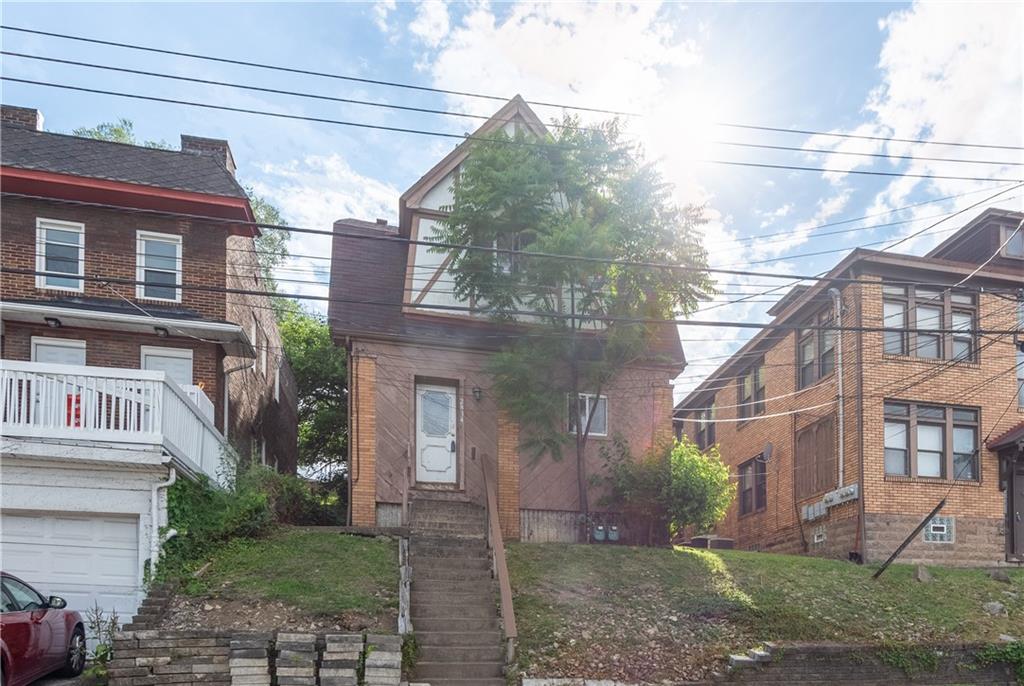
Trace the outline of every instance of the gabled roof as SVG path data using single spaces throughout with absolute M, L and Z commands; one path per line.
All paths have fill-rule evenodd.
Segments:
M 958 246 L 972 239 L 978 231 L 985 229 L 994 221 L 1020 222 L 1024 217 L 1024 213 L 1016 211 L 992 207 L 987 208 L 950 237 L 943 241 L 924 256 L 928 258 L 941 258 L 946 257 Z
M 400 233 L 404 236 L 409 236 L 411 215 L 409 208 L 417 207 L 425 194 L 454 169 L 467 157 L 472 140 L 464 140 L 401 195 L 399 203 Z M 544 124 L 521 96 L 517 94 L 483 124 L 470 134 L 471 138 L 483 137 L 496 131 L 511 122 L 523 121 L 531 132 L 538 136 L 544 136 L 549 132 Z
M 178 151 L 165 150 L 41 131 L 5 123 L 2 127 L 2 144 L 0 148 L 0 164 L 5 167 L 47 172 L 234 198 L 246 198 L 245 192 L 228 170 L 212 156 Z

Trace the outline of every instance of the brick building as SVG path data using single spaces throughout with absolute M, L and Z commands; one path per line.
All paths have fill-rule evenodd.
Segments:
M 533 459 L 521 446 L 519 426 L 498 407 L 486 365 L 489 358 L 523 329 L 498 326 L 480 314 L 443 309 L 467 305 L 452 294 L 445 256 L 402 239 L 431 241 L 434 226 L 451 200 L 453 178 L 469 151 L 464 143 L 451 152 L 400 197 L 399 226 L 346 218 L 335 223 L 329 319 L 334 341 L 350 350 L 352 520 L 357 525 L 399 524 L 404 497 L 434 497 L 482 503 L 484 498 L 480 466 L 472 457 L 489 462 L 495 475 L 503 536 L 531 540 L 575 540 L 579 527 L 576 459 Z M 586 471 L 592 475 L 601 468 L 600 448 L 620 434 L 638 454 L 660 437 L 671 437 L 671 380 L 683 366 L 682 350 L 674 326 L 667 325 L 654 343 L 656 354 L 623 370 L 599 398 L 581 393 L 581 402 L 598 405 L 586 451 Z M 475 133 L 480 136 L 502 127 L 522 127 L 543 135 L 544 126 L 520 97 L 509 102 Z
M 158 527 L 166 522 L 166 484 L 176 478 L 227 479 L 236 453 L 293 473 L 296 459 L 296 390 L 255 258 L 251 206 L 234 176 L 234 162 L 227 141 L 182 135 L 180 151 L 161 150 L 45 132 L 37 110 L 3 105 L 0 179 L 3 195 L 0 290 L 0 394 L 3 400 L 0 549 L 5 569 L 66 598 L 78 610 L 96 603 L 130 617 L 140 597 L 145 564 L 159 555 Z M 225 287 L 251 293 L 228 294 Z
M 769 310 L 773 320 L 675 407 L 675 427 L 702 446 L 716 445 L 738 481 L 737 499 L 716 533 L 734 539 L 739 548 L 884 561 L 944 497 L 947 503 L 902 554 L 901 560 L 960 565 L 988 565 L 1024 562 L 1024 353 L 1020 352 L 1024 286 L 1024 230 L 1019 230 L 1022 213 L 989 209 L 923 257 L 856 249 L 813 286 L 794 289 Z M 838 321 L 846 331 L 828 329 Z

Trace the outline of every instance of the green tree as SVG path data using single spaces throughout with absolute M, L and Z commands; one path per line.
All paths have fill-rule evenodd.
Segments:
M 519 336 L 492 359 L 490 367 L 498 400 L 524 428 L 524 446 L 532 449 L 536 459 L 546 454 L 561 460 L 563 447 L 571 443 L 575 449 L 580 510 L 585 516 L 589 509 L 584 455 L 597 403 L 585 414 L 577 404 L 580 393 L 600 394 L 628 363 L 655 357 L 650 344 L 667 326 L 629 320 L 671 320 L 693 311 L 698 301 L 712 291 L 697 228 L 705 222 L 702 208 L 675 204 L 671 189 L 637 149 L 623 142 L 617 121 L 582 130 L 576 118 L 566 117 L 550 136 L 537 137 L 519 130 L 513 137 L 503 132 L 473 143 L 453 186 L 453 201 L 435 236 L 441 242 L 514 251 L 501 253 L 479 250 L 454 251 L 450 263 L 455 295 L 500 323 L 530 327 L 532 335 Z M 687 269 L 640 268 L 605 261 L 667 263 Z M 524 254 L 521 250 L 595 258 L 591 261 L 546 258 Z M 579 430 L 566 433 L 567 413 Z
M 606 467 L 604 475 L 595 479 L 594 483 L 606 486 L 602 505 L 612 506 L 623 512 L 632 529 L 645 531 L 646 543 L 650 545 L 666 541 L 670 532 L 690 529 L 699 533 L 709 530 L 723 518 L 735 494 L 735 484 L 729 479 L 729 472 L 715 447 L 703 452 L 685 437 L 680 441 L 656 446 L 635 460 L 627 445 L 620 439 L 614 440 L 611 445 L 602 449 Z
M 347 471 L 347 423 L 348 411 L 346 399 L 347 361 L 345 350 L 335 345 L 331 338 L 329 328 L 322 318 L 311 314 L 297 306 L 290 306 L 283 312 L 279 322 L 285 352 L 296 379 L 298 390 L 299 448 L 299 464 L 324 477 L 330 478 Z
M 139 142 L 135 134 L 133 121 L 125 118 L 121 118 L 114 122 L 107 122 L 101 123 L 94 127 L 79 127 L 72 130 L 72 135 L 132 145 L 139 145 L 151 148 L 170 150 L 171 146 L 165 141 L 150 141 Z

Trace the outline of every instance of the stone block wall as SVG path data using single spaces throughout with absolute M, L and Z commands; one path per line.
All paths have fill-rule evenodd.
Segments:
M 208 631 L 167 631 L 143 630 L 121 632 L 115 637 L 113 658 L 109 664 L 110 686 L 157 686 L 165 684 L 232 686 L 350 686 L 399 686 L 402 668 L 402 638 L 393 635 L 332 634 L 320 635 L 308 633 L 239 633 Z

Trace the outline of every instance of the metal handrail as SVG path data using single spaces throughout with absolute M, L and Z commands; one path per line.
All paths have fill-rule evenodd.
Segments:
M 496 488 L 496 481 L 488 474 L 489 470 L 487 456 L 483 454 L 480 462 L 487 504 L 488 544 L 492 551 L 493 569 L 498 582 L 503 632 L 506 644 L 506 662 L 511 663 L 515 657 L 515 644 L 517 637 L 517 629 L 512 597 L 512 593 L 498 511 Z

